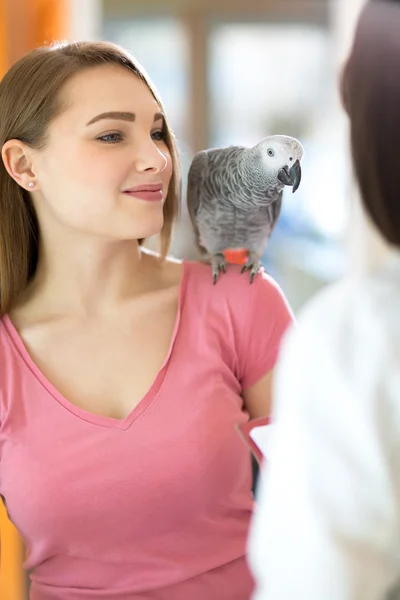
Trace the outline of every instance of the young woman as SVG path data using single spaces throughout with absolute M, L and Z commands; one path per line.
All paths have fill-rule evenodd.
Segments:
M 0 323 L 0 489 L 10 517 L 25 540 L 27 551 L 26 569 L 32 570 L 31 600 L 135 599 L 174 600 L 248 600 L 253 585 L 245 560 L 246 539 L 252 510 L 251 467 L 248 451 L 236 430 L 240 422 L 269 413 L 270 381 L 281 336 L 293 317 L 276 283 L 260 274 L 253 285 L 234 267 L 213 287 L 208 265 L 165 259 L 179 200 L 179 170 L 173 137 L 158 96 L 139 64 L 119 48 L 105 43 L 74 43 L 35 50 L 15 64 L 0 83 L 0 286 L 2 319 Z M 160 232 L 163 246 L 160 257 L 142 251 L 142 240 Z

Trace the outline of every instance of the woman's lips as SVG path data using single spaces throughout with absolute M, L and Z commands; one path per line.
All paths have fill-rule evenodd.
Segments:
M 156 191 L 146 190 L 142 190 L 140 191 L 134 192 L 128 191 L 130 192 L 123 192 L 126 194 L 139 199 L 147 201 L 160 201 L 163 199 L 162 190 Z
M 149 184 L 149 185 L 140 186 L 125 191 L 124 193 L 133 197 L 146 201 L 155 202 L 153 201 L 159 202 L 163 200 L 162 185 Z

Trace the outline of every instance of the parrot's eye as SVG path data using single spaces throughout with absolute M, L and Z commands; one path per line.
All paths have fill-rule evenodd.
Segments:
M 276 154 L 275 153 L 274 150 L 270 148 L 270 149 L 267 150 L 267 154 L 272 157 Z

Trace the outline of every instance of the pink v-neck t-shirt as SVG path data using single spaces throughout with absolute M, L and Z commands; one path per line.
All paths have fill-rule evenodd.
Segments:
M 124 420 L 95 415 L 73 405 L 57 391 L 34 364 L 7 315 L 0 322 L 0 488 L 9 516 L 25 540 L 27 551 L 26 568 L 31 570 L 31 600 L 205 600 L 249 600 L 253 585 L 245 557 L 249 523 L 253 505 L 249 451 L 237 432 L 237 426 L 249 419 L 243 410 L 241 393 L 273 368 L 282 335 L 293 316 L 277 284 L 266 275 L 258 275 L 253 283 L 233 265 L 214 287 L 209 266 L 185 261 L 175 327 L 168 354 L 148 393 Z

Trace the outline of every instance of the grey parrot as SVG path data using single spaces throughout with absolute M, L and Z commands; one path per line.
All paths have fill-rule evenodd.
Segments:
M 292 186 L 294 192 L 298 189 L 301 179 L 301 161 L 303 157 L 303 148 L 300 142 L 294 138 L 282 135 L 273 135 L 265 138 L 253 147 L 232 146 L 224 148 L 212 148 L 198 152 L 194 157 L 189 170 L 187 185 L 187 207 L 194 229 L 197 243 L 202 252 L 207 253 L 211 263 L 213 280 L 215 285 L 221 272 L 226 272 L 225 250 L 247 249 L 247 261 L 241 272 L 250 271 L 250 284 L 261 267 L 261 257 L 268 240 L 280 214 L 284 186 Z

